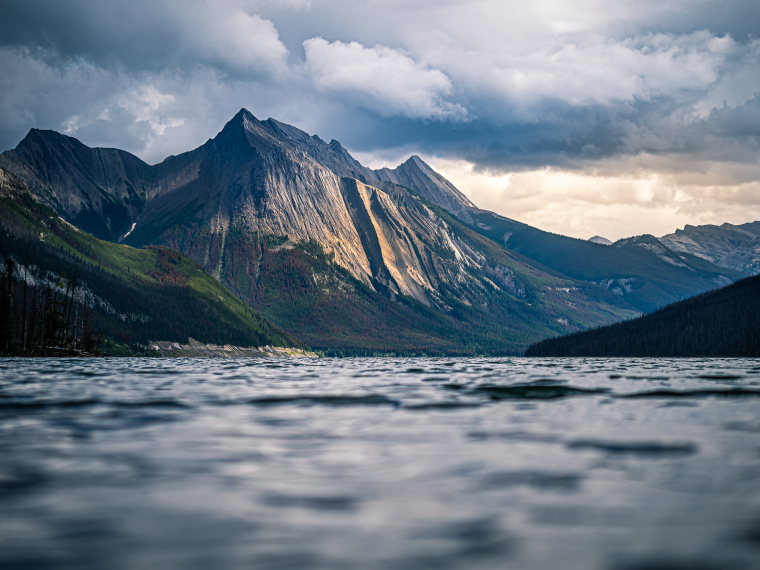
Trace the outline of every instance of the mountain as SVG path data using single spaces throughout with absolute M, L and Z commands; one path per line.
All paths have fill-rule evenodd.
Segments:
M 377 180 L 399 185 L 413 190 L 424 199 L 449 211 L 464 221 L 471 221 L 470 210 L 476 206 L 452 184 L 446 179 L 435 171 L 417 155 L 414 155 L 395 169 L 385 168 L 373 171 Z
M 91 350 L 98 333 L 104 333 L 107 350 L 125 350 L 150 341 L 169 341 L 186 342 L 189 337 L 205 342 L 249 346 L 299 346 L 299 342 L 258 315 L 185 256 L 163 247 L 139 249 L 100 240 L 64 221 L 45 205 L 17 178 L 0 169 L 0 258 L 6 260 L 1 278 L 3 295 L 0 311 L 0 352 L 46 352 L 50 346 L 72 346 L 77 341 L 80 348 Z
M 546 340 L 533 345 L 527 351 L 527 356 L 638 356 L 653 357 L 760 356 L 760 276 L 753 276 L 722 288 L 668 306 L 648 315 L 622 323 L 558 338 Z
M 612 241 L 602 236 L 596 235 L 588 239 L 589 242 L 604 245 L 612 245 Z
M 748 275 L 760 273 L 760 220 L 740 225 L 725 223 L 721 225 L 687 226 L 663 237 L 657 237 L 647 234 L 623 239 L 613 243 L 617 247 L 637 246 L 652 251 L 670 263 L 679 263 L 684 254 L 704 260 L 719 267 L 736 271 Z
M 760 274 L 760 221 L 737 225 L 730 224 L 693 226 L 689 225 L 670 234 L 658 238 L 660 242 L 673 251 L 688 253 L 707 260 L 719 266 L 733 269 L 750 274 Z
M 195 149 L 151 166 L 120 150 L 89 148 L 59 133 L 32 131 L 15 150 L 0 154 L 0 166 L 22 177 L 62 218 L 101 237 L 138 247 L 158 245 L 180 250 L 263 315 L 315 348 L 347 352 L 516 353 L 537 339 L 610 322 L 732 281 L 744 275 L 683 253 L 678 266 L 641 247 L 628 247 L 612 256 L 609 247 L 549 234 L 474 207 L 454 186 L 416 155 L 395 169 L 370 170 L 359 163 L 336 141 L 328 142 L 273 119 L 261 121 L 243 108 L 214 138 Z
M 56 132 L 32 129 L 17 147 L 0 155 L 0 167 L 22 179 L 36 194 L 74 225 L 102 239 L 114 241 L 128 231 L 130 224 L 144 205 L 147 189 L 151 180 L 150 167 L 138 158 L 128 152 L 116 149 L 90 148 L 75 139 Z
M 671 252 L 652 236 L 645 236 L 627 241 L 623 240 L 609 246 L 550 233 L 484 210 L 472 210 L 473 229 L 501 244 L 510 251 L 538 263 L 547 270 L 575 279 L 596 284 L 619 296 L 633 307 L 642 312 L 649 312 L 669 303 L 730 283 L 747 275 L 742 272 L 717 266 L 706 260 L 688 253 Z

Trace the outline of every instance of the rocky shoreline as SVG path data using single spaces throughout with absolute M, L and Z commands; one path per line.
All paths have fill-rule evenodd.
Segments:
M 271 346 L 245 347 L 230 345 L 219 345 L 199 342 L 191 337 L 186 344 L 169 341 L 156 341 L 149 343 L 147 348 L 159 356 L 174 357 L 214 357 L 231 358 L 252 357 L 283 358 L 302 357 L 313 358 L 318 357 L 318 353 L 298 348 Z

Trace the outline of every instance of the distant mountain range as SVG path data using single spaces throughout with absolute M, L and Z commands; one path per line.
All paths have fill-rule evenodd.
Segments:
M 658 238 L 648 234 L 626 238 L 613 242 L 601 236 L 593 236 L 587 241 L 605 245 L 624 246 L 635 245 L 649 249 L 669 259 L 673 259 L 673 252 L 686 253 L 706 260 L 718 266 L 743 272 L 751 275 L 760 273 L 760 220 L 739 225 L 730 224 L 693 226 L 689 225 L 672 233 Z
M 15 149 L 0 155 L 0 167 L 20 179 L 44 203 L 70 224 L 103 240 L 137 247 L 160 246 L 180 251 L 263 316 L 312 347 L 343 353 L 519 353 L 535 340 L 614 322 L 737 280 L 748 273 L 742 266 L 720 266 L 703 251 L 671 248 L 655 238 L 608 246 L 551 234 L 475 207 L 463 194 L 416 155 L 395 169 L 372 170 L 361 165 L 335 140 L 328 142 L 273 119 L 261 121 L 243 108 L 215 138 L 192 150 L 152 166 L 119 149 L 91 148 L 61 133 L 33 129 Z M 182 314 L 166 314 L 165 318 L 183 319 Z M 9 255 L 1 242 L 0 254 Z
M 640 356 L 645 357 L 760 356 L 760 276 L 753 276 L 727 286 L 668 306 L 646 316 L 609 326 L 540 342 L 531 346 L 527 351 L 527 356 Z
M 735 225 L 725 223 L 719 226 L 713 225 L 694 226 L 688 225 L 683 229 L 659 238 L 659 241 L 672 250 L 689 253 L 707 260 L 719 266 L 738 270 L 752 275 L 760 273 L 760 220 L 750 223 Z

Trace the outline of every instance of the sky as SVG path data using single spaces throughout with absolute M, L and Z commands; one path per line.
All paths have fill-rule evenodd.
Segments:
M 687 224 L 760 221 L 760 0 L 640 0 L 623 2 L 588 0 L 356 0 L 34 0 L 4 0 L 0 28 L 0 151 L 15 147 L 31 127 L 59 130 L 89 145 L 124 148 L 151 163 L 198 146 L 213 136 L 243 106 L 262 119 L 273 117 L 329 140 L 338 139 L 362 162 L 372 167 L 393 166 L 418 153 L 480 206 L 549 231 L 585 238 L 598 234 L 613 239 L 644 233 L 663 235 Z

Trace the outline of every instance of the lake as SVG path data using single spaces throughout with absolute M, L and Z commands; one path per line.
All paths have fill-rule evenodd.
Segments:
M 760 567 L 760 359 L 530 359 L 526 358 L 182 359 L 0 359 L 0 566 L 4 568 L 107 569 L 504 569 L 747 569 Z

